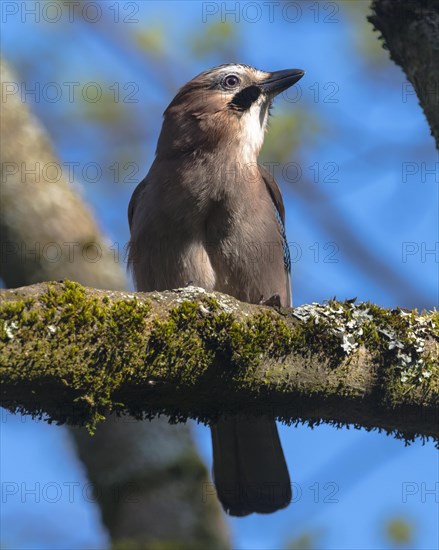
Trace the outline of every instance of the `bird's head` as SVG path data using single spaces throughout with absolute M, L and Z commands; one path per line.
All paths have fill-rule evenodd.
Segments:
M 271 72 L 265 72 L 247 65 L 237 64 L 227 64 L 207 70 L 191 80 L 181 88 L 164 113 L 164 121 L 157 148 L 157 154 L 166 157 L 174 157 L 179 154 L 194 153 L 202 151 L 213 151 L 220 148 L 228 154 L 232 150 L 241 156 L 242 160 L 252 161 L 256 159 L 262 145 L 270 107 L 274 97 L 294 84 L 305 74 L 302 70 L 292 69 Z

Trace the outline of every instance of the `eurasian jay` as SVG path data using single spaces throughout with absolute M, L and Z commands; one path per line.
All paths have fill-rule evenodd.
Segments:
M 129 206 L 128 213 L 131 235 L 129 253 L 136 288 L 140 291 L 159 291 L 184 287 L 190 283 L 208 290 L 216 290 L 250 303 L 278 303 L 284 306 L 291 306 L 290 261 L 285 232 L 285 213 L 281 192 L 272 175 L 257 163 L 273 98 L 297 82 L 305 73 L 301 70 L 285 70 L 269 73 L 241 64 L 226 64 L 203 72 L 182 87 L 165 111 L 163 125 L 158 141 L 155 159 L 147 175 L 134 191 Z M 217 424 L 211 426 L 213 449 L 213 474 L 218 497 L 226 511 L 232 515 L 244 516 L 253 512 L 270 513 L 287 506 L 291 498 L 291 484 L 275 421 L 264 416 L 252 420 L 240 415 L 221 418 Z

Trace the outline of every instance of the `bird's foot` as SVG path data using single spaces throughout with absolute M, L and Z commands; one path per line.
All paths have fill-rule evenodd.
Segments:
M 266 300 L 263 300 L 263 296 L 261 297 L 260 304 L 263 305 L 275 307 L 281 307 L 281 303 L 280 296 L 279 294 L 273 294 L 271 297 Z

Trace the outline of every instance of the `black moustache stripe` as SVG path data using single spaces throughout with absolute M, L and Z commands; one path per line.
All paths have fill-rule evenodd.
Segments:
M 254 102 L 260 97 L 261 91 L 257 86 L 250 86 L 245 88 L 236 94 L 233 98 L 230 104 L 232 108 L 243 111 L 249 109 Z

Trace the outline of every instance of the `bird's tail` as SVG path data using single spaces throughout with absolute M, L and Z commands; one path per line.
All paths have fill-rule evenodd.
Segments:
M 254 512 L 259 513 L 272 513 L 287 506 L 291 499 L 291 485 L 288 471 L 275 422 L 272 418 L 260 417 L 253 419 L 238 416 L 221 419 L 216 425 L 211 427 L 213 447 L 213 471 L 215 484 L 218 497 L 225 511 L 234 516 L 244 516 Z

